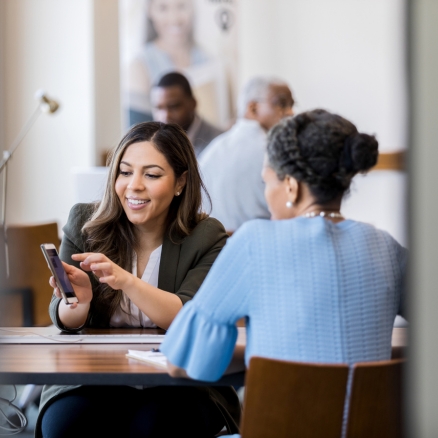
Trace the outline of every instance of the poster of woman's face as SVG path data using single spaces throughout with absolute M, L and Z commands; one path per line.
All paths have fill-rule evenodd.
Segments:
M 197 104 L 196 109 L 198 114 L 209 122 L 223 129 L 228 128 L 232 122 L 235 114 L 235 92 L 237 77 L 237 34 L 236 30 L 237 18 L 237 0 L 120 0 L 120 17 L 121 21 L 120 34 L 122 86 L 127 127 L 141 121 L 153 120 L 150 96 L 151 90 L 165 74 L 172 72 L 182 73 L 189 81 Z

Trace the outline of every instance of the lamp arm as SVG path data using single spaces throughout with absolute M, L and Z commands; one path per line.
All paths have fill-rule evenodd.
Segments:
M 19 145 L 35 122 L 38 117 L 41 113 L 41 105 L 38 105 L 34 112 L 30 117 L 14 141 L 9 150 L 3 151 L 3 158 L 0 164 L 0 174 L 4 170 L 8 162 L 12 157 L 13 154 Z
M 41 90 L 36 96 L 40 102 L 35 110 L 21 130 L 20 132 L 12 144 L 9 150 L 3 151 L 3 157 L 0 163 L 0 176 L 3 171 L 2 198 L 2 205 L 0 220 L 0 225 L 3 229 L 5 240 L 5 244 L 4 248 L 6 260 L 6 276 L 9 277 L 9 260 L 6 230 L 6 207 L 7 185 L 7 164 L 12 157 L 15 151 L 22 141 L 41 113 L 43 111 L 53 113 L 58 110 L 59 104 L 46 96 Z

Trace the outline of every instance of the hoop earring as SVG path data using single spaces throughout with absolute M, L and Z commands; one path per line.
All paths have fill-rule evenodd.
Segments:
M 286 207 L 289 208 L 290 208 L 294 205 L 293 204 L 291 201 L 287 201 L 286 203 Z

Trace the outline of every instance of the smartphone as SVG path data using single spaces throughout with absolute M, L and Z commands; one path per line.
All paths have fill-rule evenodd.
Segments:
M 43 253 L 45 257 L 50 270 L 52 272 L 65 303 L 68 304 L 77 303 L 78 299 L 71 284 L 69 280 L 66 272 L 59 257 L 58 253 L 54 244 L 47 243 L 40 245 Z

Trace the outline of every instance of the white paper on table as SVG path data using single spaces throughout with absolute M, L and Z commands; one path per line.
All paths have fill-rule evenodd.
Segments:
M 129 350 L 127 355 L 126 353 L 126 357 L 135 359 L 146 362 L 161 368 L 167 368 L 167 361 L 166 357 L 163 353 L 159 352 L 151 351 Z

